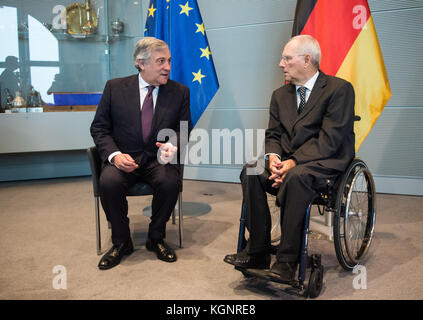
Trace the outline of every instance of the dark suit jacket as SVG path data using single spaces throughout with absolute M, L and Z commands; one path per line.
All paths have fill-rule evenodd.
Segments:
M 310 163 L 314 162 L 319 166 L 343 172 L 355 154 L 355 137 L 353 129 L 354 125 L 354 112 L 355 96 L 353 86 L 348 82 L 336 77 L 325 75 L 321 70 L 319 75 L 302 113 L 297 116 L 297 105 L 295 85 L 288 84 L 274 91 L 271 98 L 269 124 L 266 134 L 265 148 L 267 153 L 276 153 L 283 159 L 292 158 L 299 164 Z
M 189 88 L 170 79 L 166 85 L 160 86 L 154 113 L 152 129 L 149 140 L 144 144 L 142 134 L 140 98 L 138 74 L 127 77 L 109 80 L 106 84 L 91 127 L 91 134 L 98 149 L 103 162 L 107 162 L 108 156 L 116 151 L 130 154 L 138 163 L 143 164 L 150 159 L 156 158 L 158 149 L 155 144 L 159 131 L 163 129 L 172 129 L 177 133 L 178 149 L 179 153 L 180 121 L 188 121 L 188 132 L 191 128 Z

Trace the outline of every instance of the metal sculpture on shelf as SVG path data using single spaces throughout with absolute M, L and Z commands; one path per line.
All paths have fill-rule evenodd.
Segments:
M 11 112 L 11 108 L 13 108 L 12 101 L 13 103 L 14 98 L 12 94 L 8 88 L 5 88 L 6 98 L 6 103 L 4 108 L 4 112 L 6 113 L 10 113 Z
M 42 112 L 43 110 L 44 101 L 42 99 L 40 93 L 33 88 L 33 86 L 31 86 L 30 91 L 27 96 L 27 102 L 26 100 L 27 108 L 27 112 Z
M 12 106 L 11 111 L 15 113 L 18 112 L 26 112 L 26 102 L 24 98 L 22 96 L 22 92 L 23 91 L 19 90 L 17 92 L 16 90 L 16 95 L 13 101 L 12 102 Z
M 67 32 L 74 37 L 79 38 L 84 38 L 88 35 L 96 33 L 98 26 L 98 20 L 97 15 L 91 6 L 90 0 L 86 0 L 85 4 L 79 3 L 74 3 L 66 7 L 66 14 Z
M 118 36 L 122 33 L 124 29 L 124 25 L 122 21 L 118 18 L 117 18 L 111 22 L 111 27 L 114 36 Z

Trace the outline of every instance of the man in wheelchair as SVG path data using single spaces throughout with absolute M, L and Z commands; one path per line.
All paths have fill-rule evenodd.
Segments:
M 329 179 L 334 179 L 343 173 L 355 155 L 354 116 L 355 96 L 353 86 L 348 82 L 339 78 L 327 75 L 320 70 L 321 49 L 316 39 L 308 35 L 301 35 L 292 38 L 285 46 L 279 66 L 283 70 L 285 79 L 288 83 L 273 92 L 270 104 L 269 124 L 266 131 L 265 144 L 265 161 L 258 161 L 254 164 L 245 165 L 240 176 L 242 187 L 244 208 L 249 239 L 245 249 L 240 252 L 225 256 L 224 261 L 237 267 L 248 269 L 270 269 L 270 273 L 284 282 L 290 282 L 294 279 L 300 255 L 304 220 L 307 208 L 318 190 Z M 270 237 L 271 221 L 266 192 L 276 195 L 276 203 L 280 208 L 281 238 L 276 255 L 276 262 L 270 267 L 271 241 Z

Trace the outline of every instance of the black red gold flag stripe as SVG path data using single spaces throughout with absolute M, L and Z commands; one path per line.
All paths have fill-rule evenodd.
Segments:
M 309 34 L 318 40 L 321 47 L 322 55 L 320 69 L 327 74 L 334 75 L 347 80 L 353 84 L 356 95 L 355 113 L 361 117 L 361 121 L 355 123 L 356 145 L 356 151 L 368 134 L 391 96 L 391 92 L 387 75 L 373 20 L 367 0 L 297 0 L 293 30 L 293 35 L 304 34 Z

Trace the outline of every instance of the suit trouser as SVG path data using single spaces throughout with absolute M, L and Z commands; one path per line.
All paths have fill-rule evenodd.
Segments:
M 249 238 L 247 248 L 247 254 L 269 252 L 271 247 L 270 231 L 271 229 L 271 220 L 266 191 L 276 196 L 276 200 L 281 209 L 281 238 L 277 253 L 277 260 L 280 262 L 298 262 L 301 246 L 305 214 L 308 206 L 313 199 L 318 189 L 328 179 L 334 179 L 339 173 L 338 171 L 325 168 L 315 163 L 311 163 L 298 165 L 289 170 L 284 180 L 279 188 L 272 188 L 273 181 L 268 179 L 271 174 L 268 168 L 264 168 L 260 162 L 245 165 L 243 169 L 240 177 L 242 185 L 243 199 L 246 221 L 246 226 L 249 232 Z M 256 170 L 250 169 L 256 166 Z
M 128 212 L 128 203 L 126 197 L 126 192 L 131 186 L 137 182 L 142 182 L 147 183 L 153 188 L 152 212 L 151 221 L 149 225 L 148 236 L 150 239 L 159 240 L 164 239 L 166 235 L 166 225 L 176 204 L 181 184 L 179 167 L 170 164 L 164 165 L 159 164 L 156 159 L 144 165 L 142 165 L 134 171 L 129 173 L 122 171 L 111 165 L 106 165 L 101 172 L 100 181 L 100 199 L 108 221 L 111 223 L 112 231 L 112 244 L 117 245 L 130 239 L 130 234 Z

